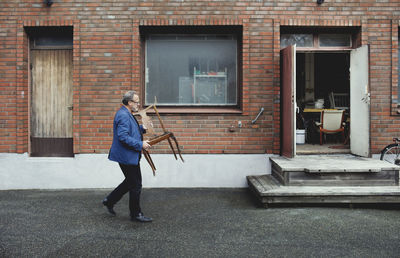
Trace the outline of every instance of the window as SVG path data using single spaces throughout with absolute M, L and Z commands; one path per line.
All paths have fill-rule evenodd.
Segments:
M 282 49 L 290 45 L 296 44 L 297 47 L 304 48 L 322 48 L 320 49 L 327 48 L 352 48 L 352 34 L 341 34 L 327 33 L 315 34 L 308 33 L 310 34 L 290 33 L 287 34 L 282 32 L 280 40 L 280 45 Z
M 207 34 L 193 33 L 172 34 L 166 33 L 162 34 L 154 33 L 146 33 L 145 38 L 145 105 L 152 104 L 156 96 L 158 106 L 235 106 L 238 104 L 238 48 L 239 36 L 235 33 L 218 34 L 218 33 Z
M 320 34 L 319 37 L 319 46 L 322 47 L 350 47 L 351 45 L 351 35 L 347 34 Z
M 69 26 L 62 26 L 58 27 L 50 26 L 39 26 L 37 27 L 25 27 L 25 29 L 29 35 L 31 40 L 30 44 L 31 48 L 36 49 L 72 49 L 73 43 L 73 28 Z
M 282 34 L 281 37 L 281 48 L 287 47 L 287 46 L 296 44 L 299 47 L 312 47 L 313 45 L 313 35 L 311 34 Z

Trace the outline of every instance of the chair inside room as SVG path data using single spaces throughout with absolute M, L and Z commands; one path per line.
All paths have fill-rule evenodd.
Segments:
M 323 138 L 324 134 L 333 134 L 342 133 L 343 141 L 343 143 L 345 139 L 344 126 L 344 110 L 323 110 L 321 114 L 321 123 L 319 123 L 320 143 L 321 146 L 323 143 Z
M 348 110 L 350 106 L 350 97 L 348 93 L 337 93 L 331 92 L 329 95 L 329 99 L 331 106 L 331 108 L 336 109 L 341 109 Z

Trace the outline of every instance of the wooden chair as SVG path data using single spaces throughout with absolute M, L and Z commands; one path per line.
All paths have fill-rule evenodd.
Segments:
M 323 143 L 323 134 L 331 134 L 342 133 L 343 138 L 343 142 L 345 140 L 344 127 L 344 110 L 322 110 L 321 117 L 321 122 L 319 126 L 320 138 L 320 145 L 324 144 Z
M 154 136 L 148 139 L 150 145 L 154 145 L 164 140 L 168 140 L 169 145 L 172 150 L 176 160 L 177 160 L 177 156 L 172 143 L 171 139 L 173 140 L 176 146 L 180 159 L 184 162 L 183 157 L 182 159 L 181 153 L 178 142 L 173 133 L 166 130 L 166 129 L 155 105 L 155 103 L 142 110 L 136 113 L 133 113 L 134 116 L 138 115 L 141 117 L 142 123 L 146 128 L 146 132 Z M 163 130 L 163 133 L 158 135 L 155 132 L 150 118 L 148 117 L 146 112 L 152 107 L 157 116 L 159 120 L 161 126 Z M 153 175 L 155 175 L 156 168 L 148 151 L 143 149 L 143 154 L 153 171 Z
M 350 101 L 349 94 L 347 93 L 337 93 L 331 92 L 329 95 L 329 99 L 331 108 L 336 109 L 341 109 L 348 110 L 350 106 Z

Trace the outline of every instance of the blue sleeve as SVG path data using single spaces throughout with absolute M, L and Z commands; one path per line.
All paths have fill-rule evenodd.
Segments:
M 142 146 L 143 144 L 141 140 L 140 139 L 140 135 L 139 135 L 138 139 L 129 135 L 130 124 L 129 117 L 122 116 L 118 116 L 117 119 L 117 132 L 118 140 L 125 145 L 130 147 L 130 148 L 135 150 L 139 152 L 142 150 Z

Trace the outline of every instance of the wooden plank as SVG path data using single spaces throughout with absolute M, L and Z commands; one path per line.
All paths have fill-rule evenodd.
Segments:
M 32 84 L 31 119 L 31 134 L 33 137 L 52 138 L 72 138 L 72 111 L 68 109 L 72 104 L 72 50 L 32 50 Z
M 255 190 L 256 188 L 257 192 L 261 192 L 266 189 L 264 187 L 255 177 L 256 176 L 247 176 L 247 181 L 248 179 L 249 185 L 251 185 Z
M 247 178 L 249 186 L 252 186 L 256 190 L 258 194 L 262 194 L 273 189 L 279 188 L 281 185 L 270 175 L 262 175 L 258 176 L 247 176 Z
M 274 178 L 269 175 L 266 175 L 262 176 L 256 177 L 257 179 L 265 188 L 270 189 L 274 189 L 280 186 L 280 184 L 278 184 Z
M 281 93 L 280 97 L 281 113 L 281 123 L 282 127 L 281 136 L 281 150 L 282 156 L 289 157 L 293 157 L 295 154 L 295 137 L 294 133 L 296 128 L 294 124 L 295 118 L 295 105 L 294 103 L 296 91 L 295 89 L 296 81 L 295 69 L 296 63 L 296 46 L 289 46 L 280 51 L 281 55 Z
M 292 181 L 289 186 L 331 186 L 333 185 L 342 187 L 351 186 L 361 186 L 365 187 L 370 186 L 397 186 L 399 185 L 395 182 L 390 180 L 385 181 L 379 180 L 381 181 L 375 180 L 376 181 L 370 180 L 366 181 L 360 180 L 345 181 L 337 180 L 316 180 L 312 181 L 310 180 L 306 180 L 302 181 L 300 180 L 298 181 Z
M 371 173 L 367 172 L 365 173 L 311 173 L 313 174 L 302 172 L 287 172 L 289 179 L 287 184 L 292 186 L 297 185 L 317 185 L 324 186 L 322 185 L 331 186 L 383 186 L 385 185 L 390 186 L 394 186 L 398 185 L 398 171 L 384 171 L 377 173 Z
M 73 150 L 73 138 L 41 138 L 31 137 L 32 145 L 30 156 L 33 157 L 74 157 Z
M 312 196 L 347 195 L 355 195 L 353 196 L 362 195 L 391 195 L 400 196 L 400 187 L 396 186 L 384 186 L 362 187 L 364 186 L 356 187 L 339 187 L 334 186 L 330 187 L 326 186 L 282 186 L 282 187 L 268 191 L 266 194 L 272 196 L 276 195 L 283 196 Z
M 247 176 L 249 187 L 254 194 L 264 207 L 267 208 L 269 204 L 280 203 L 363 203 L 400 203 L 400 186 L 364 186 L 354 187 L 326 186 L 282 186 L 270 175 L 264 175 L 260 176 Z
M 278 180 L 281 184 L 286 185 L 288 184 L 288 179 L 289 179 L 286 172 L 281 171 L 276 165 L 272 165 L 271 169 L 271 173 L 274 178 Z
M 264 207 L 274 203 L 383 203 L 400 203 L 399 171 L 400 167 L 395 167 L 380 160 L 361 158 L 351 156 L 337 157 L 331 159 L 331 157 L 319 157 L 317 156 L 310 159 L 305 157 L 289 159 L 282 157 L 270 158 L 272 175 L 255 176 L 249 181 L 249 186 L 253 191 Z M 273 188 L 273 181 L 280 181 L 283 185 Z M 334 163 L 336 167 L 329 169 Z M 319 170 L 324 172 L 317 172 Z
M 374 173 L 382 171 L 395 170 L 399 171 L 400 167 L 377 159 L 363 158 L 350 155 L 304 155 L 302 156 L 297 156 L 291 159 L 283 157 L 270 157 L 271 164 L 278 167 L 277 171 L 288 172 L 298 172 L 302 171 L 310 173 L 346 173 L 350 172 L 355 173 L 362 173 L 369 172 Z
M 255 183 L 255 182 L 252 181 L 251 177 L 247 177 L 249 188 L 256 198 L 261 202 L 265 201 L 262 197 Z
M 329 203 L 336 203 L 340 204 L 347 203 L 390 203 L 400 203 L 400 196 L 372 196 L 374 197 L 368 196 L 301 196 L 297 197 L 277 196 L 262 197 L 262 202 L 267 204 L 276 204 L 280 203 L 285 204 L 292 204 L 299 203 L 297 204 L 316 203 L 322 203 L 320 204 Z

